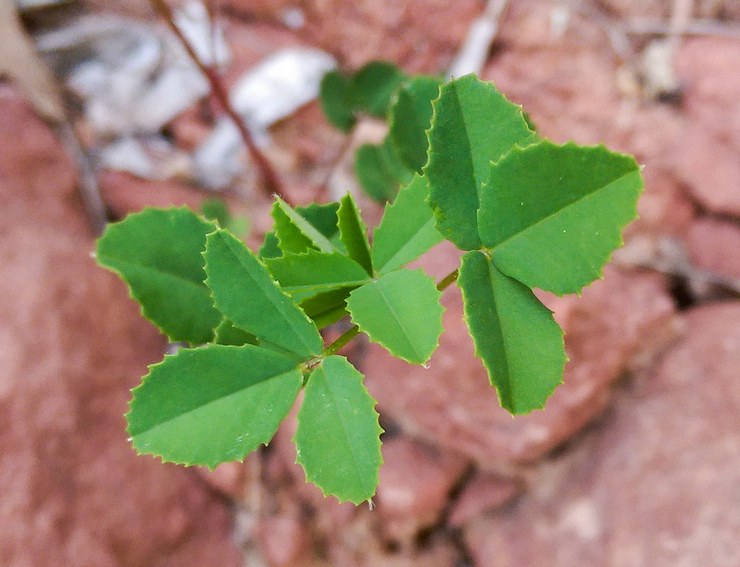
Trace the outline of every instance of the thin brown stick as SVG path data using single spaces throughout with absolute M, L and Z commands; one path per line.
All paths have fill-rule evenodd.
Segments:
M 268 196 L 277 195 L 290 204 L 292 204 L 285 192 L 281 181 L 269 161 L 256 145 L 251 134 L 241 117 L 234 109 L 220 76 L 215 69 L 205 64 L 195 51 L 192 45 L 179 28 L 174 20 L 174 14 L 165 0 L 149 0 L 155 11 L 162 16 L 168 26 L 178 39 L 190 58 L 204 75 L 210 84 L 213 94 L 219 101 L 224 111 L 234 123 L 238 130 L 241 137 L 260 173 L 264 184 L 264 189 Z

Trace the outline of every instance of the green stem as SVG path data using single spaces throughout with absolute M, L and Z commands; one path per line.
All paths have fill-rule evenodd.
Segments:
M 442 291 L 448 287 L 457 280 L 460 270 L 456 269 L 450 273 L 441 280 L 437 285 L 437 290 Z
M 337 352 L 356 336 L 359 332 L 359 327 L 356 325 L 354 325 L 339 337 L 332 343 L 324 349 L 322 356 L 325 357 L 335 354 Z

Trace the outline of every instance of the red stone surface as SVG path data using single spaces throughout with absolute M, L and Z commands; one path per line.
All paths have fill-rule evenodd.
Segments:
M 471 524 L 464 534 L 476 567 L 506 567 L 520 565 L 549 565 L 555 567 L 590 567 L 594 565 L 628 565 L 636 567 L 673 567 L 677 565 L 731 567 L 740 564 L 740 519 L 737 504 L 740 500 L 740 380 L 740 301 L 701 306 L 687 313 L 685 337 L 674 345 L 654 371 L 648 372 L 621 393 L 618 402 L 599 430 L 558 460 L 544 465 L 531 483 L 530 492 L 508 508 Z
M 519 483 L 511 479 L 489 474 L 476 473 L 466 484 L 452 506 L 447 522 L 450 526 L 458 528 L 484 514 L 493 511 L 509 502 L 521 492 L 522 488 Z
M 724 276 L 736 279 L 740 278 L 740 223 L 708 218 L 704 218 L 695 222 L 689 230 L 686 242 L 691 261 L 697 267 Z
M 452 3 L 441 0 L 360 0 L 350 3 L 339 0 L 314 0 L 307 2 L 287 4 L 281 0 L 261 0 L 255 3 L 244 0 L 226 0 L 225 4 L 231 12 L 246 17 L 255 17 L 273 22 L 281 20 L 285 8 L 292 6 L 302 9 L 305 25 L 296 32 L 308 41 L 331 52 L 346 66 L 352 68 L 358 67 L 373 59 L 387 59 L 401 64 L 410 71 L 440 72 L 452 60 L 472 21 L 480 12 L 482 6 L 475 0 L 463 0 Z
M 75 189 L 75 173 L 50 130 L 34 116 L 26 105 L 8 87 L 0 87 L 0 245 L 3 276 L 0 280 L 0 361 L 3 371 L 0 380 L 0 561 L 4 567 L 33 567 L 52 564 L 106 567 L 218 565 L 226 567 L 240 565 L 240 554 L 231 541 L 231 514 L 201 487 L 187 470 L 135 455 L 126 440 L 124 418 L 130 389 L 161 355 L 164 340 L 141 317 L 119 280 L 95 266 L 90 256 L 93 244 Z
M 430 527 L 438 521 L 443 510 L 447 505 L 449 493 L 465 469 L 466 460 L 452 453 L 440 451 L 403 437 L 394 438 L 383 444 L 383 455 L 384 463 L 380 473 L 380 481 L 376 495 L 377 511 L 385 533 L 397 541 L 409 541 L 422 530 Z
M 708 37 L 686 40 L 676 58 L 677 73 L 684 86 L 684 115 L 686 126 L 680 140 L 676 140 L 676 166 L 680 177 L 700 204 L 713 212 L 740 216 L 740 110 L 737 103 L 740 98 L 740 41 Z

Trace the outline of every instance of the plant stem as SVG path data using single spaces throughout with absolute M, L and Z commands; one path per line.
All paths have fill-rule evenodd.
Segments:
M 355 337 L 359 334 L 359 327 L 354 325 L 333 342 L 325 348 L 321 355 L 322 358 L 335 354 Z M 436 287 L 441 292 L 455 282 L 458 276 L 458 269 L 456 269 L 440 280 Z
M 163 17 L 168 26 L 178 39 L 190 58 L 204 75 L 209 83 L 213 94 L 219 101 L 224 111 L 234 123 L 238 130 L 243 142 L 247 148 L 252 159 L 260 172 L 264 185 L 264 189 L 268 196 L 277 195 L 290 204 L 290 200 L 284 191 L 282 183 L 269 161 L 256 145 L 250 132 L 240 116 L 233 107 L 225 87 L 219 75 L 214 68 L 207 65 L 198 55 L 192 45 L 179 28 L 175 22 L 173 12 L 165 0 L 149 0 L 155 11 Z
M 359 326 L 354 325 L 323 350 L 322 356 L 325 357 L 335 354 L 337 352 L 355 337 L 359 332 Z
M 437 290 L 442 291 L 448 287 L 457 280 L 460 270 L 456 269 L 450 273 L 441 280 L 437 285 Z

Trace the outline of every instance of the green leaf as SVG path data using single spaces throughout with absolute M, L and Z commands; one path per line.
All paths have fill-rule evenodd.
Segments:
M 382 61 L 374 61 L 365 65 L 355 73 L 351 80 L 350 87 L 350 94 L 355 108 L 376 117 L 381 118 L 385 117 L 393 95 L 398 88 L 408 77 L 397 67 L 391 63 Z
M 265 267 L 247 247 L 227 231 L 218 230 L 208 235 L 205 252 L 207 277 L 206 282 L 220 311 L 238 327 L 256 336 L 260 341 L 284 349 L 306 359 L 321 352 L 323 343 L 316 327 L 300 308 L 276 284 Z
M 322 108 L 329 122 L 342 131 L 347 132 L 351 130 L 354 126 L 356 121 L 353 110 L 353 103 L 351 95 L 350 80 L 340 72 L 336 71 L 332 71 L 324 75 L 320 87 L 320 92 L 319 97 Z
M 225 228 L 228 226 L 231 221 L 231 215 L 227 203 L 222 199 L 216 197 L 207 199 L 202 203 L 200 209 L 203 216 L 208 220 L 216 222 L 220 227 Z
M 536 136 L 529 129 L 519 106 L 510 102 L 489 83 L 481 82 L 471 74 L 443 85 L 440 91 L 440 98 L 433 103 L 434 111 L 429 137 L 429 160 L 424 169 L 430 184 L 429 202 L 434 211 L 438 230 L 462 250 L 479 249 L 481 244 L 477 226 L 477 214 L 480 187 L 490 178 L 490 161 L 496 161 L 513 148 L 515 144 L 523 145 L 534 140 Z
M 229 320 L 224 318 L 214 331 L 215 335 L 214 340 L 216 344 L 225 345 L 241 346 L 247 344 L 258 345 L 259 341 L 256 336 L 237 327 Z
M 278 238 L 275 232 L 269 232 L 264 235 L 263 243 L 259 250 L 259 256 L 264 259 L 280 257 L 282 254 Z
M 359 147 L 355 155 L 355 171 L 361 185 L 367 194 L 373 199 L 380 202 L 389 201 L 394 198 L 400 185 L 410 182 L 413 177 L 413 172 L 404 166 L 395 155 L 387 140 L 382 145 L 365 144 Z
M 369 394 L 363 384 L 363 377 L 344 357 L 330 356 L 322 361 L 309 377 L 302 406 L 298 415 L 298 426 L 295 438 L 297 450 L 297 460 L 304 469 L 307 479 L 320 487 L 325 494 L 335 495 L 340 501 L 349 501 L 358 504 L 369 499 L 375 494 L 382 462 L 379 417 L 374 408 L 376 402 Z
M 346 304 L 353 322 L 374 341 L 382 345 L 394 355 L 412 363 L 423 364 L 429 359 L 438 345 L 439 338 L 443 330 L 442 323 L 443 309 L 439 302 L 441 295 L 433 280 L 421 270 L 404 270 L 390 273 L 373 282 L 358 288 L 351 292 Z
M 266 261 L 267 267 L 281 286 L 295 301 L 300 302 L 322 293 L 345 287 L 356 287 L 369 281 L 368 275 L 360 264 L 350 258 L 337 253 L 327 254 L 312 250 L 302 254 L 287 254 L 282 257 Z
M 562 332 L 549 311 L 525 285 L 501 273 L 486 254 L 472 250 L 463 256 L 457 283 L 462 291 L 466 321 L 475 344 L 476 353 L 483 361 L 492 383 L 496 387 L 502 407 L 515 414 L 523 414 L 542 407 L 556 386 L 562 382 L 563 370 L 566 359 Z
M 260 250 L 260 256 L 264 258 L 280 257 L 283 252 L 300 253 L 315 247 L 309 238 L 303 235 L 299 228 L 295 226 L 279 205 L 275 202 L 271 213 L 275 222 L 275 231 L 266 234 L 263 244 Z M 337 214 L 340 203 L 334 202 L 324 204 L 313 203 L 305 207 L 297 207 L 293 210 L 304 218 L 330 242 L 339 252 L 345 252 L 344 247 L 340 240 L 337 225 Z M 282 236 L 282 246 L 278 237 L 278 231 Z
M 189 465 L 203 465 L 213 468 L 222 462 L 240 460 L 260 445 L 268 443 L 292 406 L 302 383 L 302 377 L 295 360 L 275 352 L 248 345 L 239 347 L 211 345 L 202 348 L 181 350 L 175 355 L 168 355 L 161 363 L 151 366 L 141 385 L 134 389 L 130 412 L 126 416 L 133 445 L 140 454 L 158 455 L 165 461 Z
M 211 341 L 214 329 L 222 317 L 215 308 L 205 284 L 204 260 L 201 254 L 205 246 L 206 235 L 216 227 L 185 208 L 175 209 L 149 209 L 130 215 L 123 221 L 109 225 L 97 243 L 96 259 L 99 264 L 117 273 L 128 285 L 131 295 L 142 307 L 142 313 L 172 340 L 196 344 Z
M 357 206 L 351 193 L 347 193 L 340 201 L 340 207 L 338 211 L 338 226 L 341 240 L 345 246 L 349 256 L 365 269 L 368 275 L 373 275 L 373 269 L 369 246 L 367 238 L 367 228 L 361 217 Z
M 331 243 L 329 239 L 308 220 L 279 197 L 276 197 L 275 204 L 273 208 L 273 217 L 275 221 L 275 230 L 283 252 L 293 252 L 300 253 L 312 247 L 322 251 L 330 253 L 336 251 L 336 247 Z
M 482 244 L 491 249 L 493 259 L 499 270 L 531 287 L 537 287 L 560 294 L 577 292 L 600 276 L 604 265 L 614 250 L 622 245 L 622 229 L 637 216 L 636 203 L 643 187 L 639 167 L 632 157 L 610 152 L 602 146 L 581 147 L 571 143 L 560 146 L 545 141 L 522 149 L 515 149 L 492 167 L 489 184 L 483 189 L 478 217 Z
M 338 321 L 346 315 L 346 300 L 353 287 L 344 287 L 328 292 L 324 293 L 308 299 L 301 302 L 301 307 L 304 311 L 314 322 L 318 328 L 322 329 Z
M 443 238 L 436 228 L 432 212 L 426 201 L 428 194 L 428 186 L 426 178 L 416 175 L 411 183 L 400 191 L 393 204 L 387 205 L 380 224 L 376 229 L 373 236 L 373 262 L 379 273 L 384 274 L 395 270 L 412 261 L 440 242 Z
M 439 78 L 428 76 L 417 76 L 402 86 L 398 92 L 396 100 L 390 110 L 389 125 L 389 136 L 396 149 L 401 160 L 406 166 L 415 172 L 420 173 L 427 160 L 428 141 L 426 132 L 429 128 L 432 116 L 432 101 L 438 97 L 440 86 L 442 82 Z

